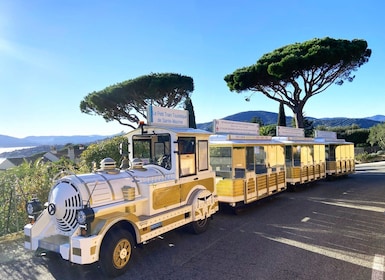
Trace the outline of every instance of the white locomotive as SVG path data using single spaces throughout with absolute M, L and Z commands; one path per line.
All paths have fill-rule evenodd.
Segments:
M 107 275 L 116 276 L 125 272 L 134 246 L 181 226 L 189 224 L 195 233 L 200 233 L 205 231 L 213 214 L 218 211 L 218 202 L 215 185 L 215 173 L 209 169 L 208 139 L 210 134 L 206 131 L 188 128 L 183 120 L 180 126 L 174 115 L 171 120 L 173 127 L 152 125 L 140 127 L 127 135 L 129 144 L 128 153 L 132 167 L 123 170 L 117 169 L 114 161 L 109 158 L 103 160 L 99 169 L 90 174 L 68 175 L 57 180 L 50 192 L 49 197 L 44 209 L 37 200 L 30 201 L 26 207 L 31 221 L 24 227 L 25 239 L 25 248 L 32 250 L 40 249 L 59 253 L 63 259 L 79 264 L 89 264 L 99 261 L 101 268 Z

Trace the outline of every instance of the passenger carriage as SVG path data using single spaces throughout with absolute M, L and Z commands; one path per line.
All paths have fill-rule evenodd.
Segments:
M 304 137 L 304 129 L 277 126 L 277 136 L 272 139 L 284 145 L 285 149 L 285 157 L 286 177 L 287 185 L 292 186 L 302 184 L 322 179 L 326 177 L 325 144 L 317 141 L 313 138 Z
M 336 132 L 326 131 L 321 131 L 317 130 L 315 133 L 316 140 L 325 145 L 326 171 L 327 176 L 333 177 L 351 174 L 355 172 L 355 162 L 354 147 L 354 143 L 348 142 L 343 139 L 337 139 Z
M 210 136 L 210 164 L 216 175 L 216 183 L 218 199 L 221 203 L 226 203 L 234 207 L 250 203 L 257 200 L 282 191 L 286 189 L 285 162 L 284 146 L 280 143 L 272 140 L 271 136 L 259 136 L 259 126 L 256 124 L 219 120 L 214 120 L 215 135 Z

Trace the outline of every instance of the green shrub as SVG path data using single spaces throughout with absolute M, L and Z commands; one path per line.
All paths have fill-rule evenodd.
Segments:
M 355 159 L 359 162 L 364 163 L 376 161 L 381 160 L 381 158 L 375 153 L 369 153 L 365 152 L 360 154 L 359 154 L 355 156 Z
M 39 159 L 34 162 L 24 162 L 19 166 L 0 172 L 0 236 L 1 236 L 21 230 L 27 222 L 27 215 L 25 207 L 27 201 L 34 197 L 38 198 L 42 203 L 46 202 L 55 176 L 63 170 L 75 171 L 75 165 L 67 159 L 64 158 L 54 163 L 50 162 L 46 163 Z

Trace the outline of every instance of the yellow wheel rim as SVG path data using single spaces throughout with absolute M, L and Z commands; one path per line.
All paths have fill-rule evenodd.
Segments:
M 121 269 L 125 267 L 129 260 L 131 255 L 131 246 L 130 242 L 126 239 L 121 239 L 117 244 L 114 250 L 113 255 L 113 263 L 116 268 Z

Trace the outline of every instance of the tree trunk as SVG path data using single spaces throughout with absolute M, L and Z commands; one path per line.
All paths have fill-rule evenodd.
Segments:
M 304 128 L 304 118 L 302 110 L 302 108 L 299 108 L 299 106 L 293 110 L 295 120 L 296 128 Z

